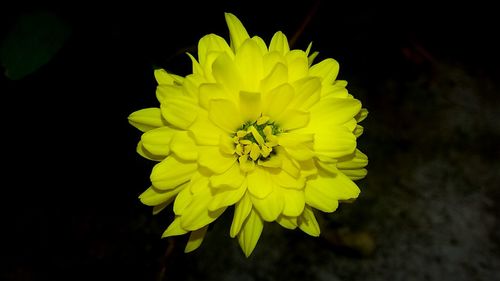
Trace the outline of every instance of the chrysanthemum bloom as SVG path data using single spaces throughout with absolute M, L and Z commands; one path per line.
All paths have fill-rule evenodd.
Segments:
M 368 114 L 359 101 L 347 93 L 345 81 L 336 80 L 340 65 L 330 58 L 313 65 L 313 60 L 317 53 L 309 54 L 311 46 L 305 51 L 289 49 L 288 40 L 282 32 L 276 32 L 268 47 L 259 36 L 250 37 L 241 22 L 232 13 L 225 16 L 230 34 L 230 45 L 222 38 L 214 34 L 205 35 L 198 43 L 198 59 L 190 55 L 193 74 L 182 77 L 158 69 L 154 72 L 158 85 L 156 92 L 160 107 L 139 110 L 129 116 L 130 123 L 144 133 L 137 147 L 138 153 L 146 158 L 160 162 L 154 166 L 150 178 L 152 185 L 139 197 L 143 204 L 154 206 L 154 214 L 173 202 L 175 218 L 164 232 L 163 237 L 191 233 L 185 250 L 189 253 L 200 246 L 210 224 L 229 208 L 233 209 L 234 215 L 229 235 L 236 238 L 247 257 L 253 251 L 264 227 L 264 222 L 276 222 L 288 229 L 299 228 L 309 235 L 317 236 L 321 233 L 313 209 L 331 213 L 337 209 L 339 201 L 355 199 L 361 191 L 353 181 L 366 176 L 367 156 L 356 149 L 356 139 L 364 129 L 357 124 Z

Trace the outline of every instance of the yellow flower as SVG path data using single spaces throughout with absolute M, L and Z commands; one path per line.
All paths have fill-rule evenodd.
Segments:
M 288 229 L 299 228 L 309 235 L 317 236 L 321 233 L 313 209 L 331 213 L 337 209 L 339 201 L 357 198 L 360 190 L 353 181 L 366 176 L 367 156 L 356 149 L 356 139 L 364 129 L 357 124 L 368 115 L 360 102 L 347 92 L 345 81 L 336 80 L 339 68 L 338 62 L 330 58 L 313 65 L 317 53 L 309 55 L 311 44 L 306 51 L 290 50 L 286 36 L 281 31 L 274 34 L 268 47 L 259 36 L 250 37 L 241 22 L 232 14 L 226 12 L 225 17 L 230 33 L 230 46 L 220 36 L 213 34 L 206 35 L 198 42 L 198 59 L 190 55 L 193 73 L 183 77 L 159 69 L 154 72 L 158 85 L 156 92 L 160 107 L 139 110 L 129 116 L 130 123 L 144 133 L 137 147 L 138 153 L 146 158 L 160 162 L 153 167 L 150 179 L 152 184 L 140 197 L 141 202 L 154 208 L 155 214 L 173 202 L 175 218 L 165 231 L 162 237 L 191 233 L 185 251 L 190 252 L 199 247 L 207 231 L 208 225 L 218 218 L 228 207 L 234 206 L 234 214 L 229 236 L 236 237 L 245 255 L 249 256 L 254 249 L 266 222 L 276 222 Z

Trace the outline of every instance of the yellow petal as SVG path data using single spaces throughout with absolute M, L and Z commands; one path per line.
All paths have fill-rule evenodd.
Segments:
M 275 150 L 277 151 L 277 156 L 281 158 L 282 162 L 282 169 L 289 174 L 296 178 L 300 176 L 300 166 L 296 160 L 290 157 L 286 151 L 283 147 L 279 147 Z
M 196 162 L 191 162 L 183 161 L 171 156 L 170 156 L 165 159 L 153 167 L 152 172 L 150 178 L 152 183 L 154 187 L 161 190 L 165 190 L 172 189 L 183 183 L 189 181 L 193 174 L 196 170 L 197 166 Z
M 284 147 L 294 147 L 303 144 L 312 143 L 314 140 L 314 134 L 310 134 L 290 133 L 283 133 L 278 136 L 278 144 Z
M 241 200 L 236 203 L 235 209 L 231 226 L 230 231 L 230 237 L 233 238 L 239 233 L 243 224 L 246 220 L 252 209 L 252 205 L 249 194 L 245 193 L 241 199 Z
M 310 67 L 309 72 L 310 76 L 317 76 L 321 78 L 322 79 L 322 83 L 327 84 L 333 84 L 333 83 L 337 77 L 339 70 L 339 64 L 336 60 L 329 58 L 326 59 Z
M 321 83 L 319 79 L 314 77 L 307 77 L 307 78 L 296 81 L 293 85 L 295 89 L 295 93 L 296 93 L 295 97 L 289 106 L 292 108 L 303 110 L 307 110 L 308 109 L 319 101 L 321 97 Z
M 242 172 L 239 167 L 238 163 L 235 162 L 228 170 L 220 174 L 211 176 L 210 181 L 211 186 L 215 188 L 239 188 L 242 184 L 245 178 Z
M 347 170 L 341 169 L 340 171 L 346 175 L 349 179 L 354 180 L 359 180 L 364 178 L 367 174 L 367 169 L 345 169 Z
M 189 188 L 191 192 L 194 196 L 207 191 L 209 188 L 209 178 L 198 171 L 193 175 L 189 184 Z
M 278 156 L 273 156 L 263 160 L 259 159 L 258 161 L 258 165 L 260 165 L 264 167 L 273 168 L 281 168 L 282 166 L 282 158 Z
M 218 191 L 216 191 L 214 195 L 212 200 L 208 206 L 209 211 L 214 211 L 218 209 L 236 204 L 236 202 L 240 201 L 246 191 L 246 185 L 241 185 L 239 188 L 235 189 L 230 189 Z
M 203 69 L 196 59 L 189 53 L 186 53 L 191 60 L 192 64 L 192 73 L 196 75 L 199 75 L 204 76 L 205 74 Z
M 327 98 L 323 99 L 310 108 L 311 117 L 311 121 L 309 127 L 314 130 L 318 131 L 335 125 L 343 124 L 351 120 L 359 111 L 361 107 L 361 103 L 357 99 L 335 98 Z
M 140 131 L 145 132 L 158 127 L 164 126 L 161 113 L 160 108 L 145 108 L 147 109 L 142 109 L 134 112 L 128 116 L 129 123 L 133 126 L 140 130 Z
M 353 132 L 354 135 L 354 130 L 356 129 L 357 123 L 355 118 L 351 118 L 351 119 L 346 122 L 347 123 L 345 123 L 341 125 L 349 129 L 349 131 Z
M 339 171 L 339 170 L 336 165 L 337 165 L 338 160 L 334 158 L 326 157 L 317 157 L 317 161 L 315 161 L 315 165 L 316 165 L 324 171 L 329 173 L 333 175 L 336 175 Z M 343 158 L 342 156 L 341 160 Z
M 286 58 L 288 65 L 288 77 L 290 82 L 296 81 L 305 77 L 308 75 L 309 68 L 308 59 L 304 51 L 300 50 L 292 50 L 286 54 Z
M 263 105 L 263 115 L 270 116 L 274 121 L 278 117 L 284 112 L 288 105 L 292 100 L 295 94 L 294 89 L 290 84 L 286 83 L 275 88 L 268 93 L 265 98 Z
M 290 51 L 290 50 L 287 38 L 281 31 L 277 31 L 274 35 L 271 40 L 269 47 L 269 51 L 276 51 L 283 55 L 284 55 Z
M 327 85 L 323 84 L 321 90 L 321 94 L 322 98 L 340 98 L 344 99 L 349 98 L 349 94 L 345 86 L 342 86 L 344 81 L 338 80 L 336 81 L 335 81 L 333 85 Z
M 300 190 L 287 189 L 283 191 L 283 195 L 284 205 L 282 212 L 283 215 L 291 217 L 297 217 L 303 212 L 305 204 L 305 196 L 303 191 L 301 190 Z
M 189 129 L 190 134 L 192 135 L 195 141 L 199 145 L 210 145 L 215 146 L 219 144 L 221 134 L 226 134 L 222 129 L 217 126 L 211 121 L 210 121 L 208 117 L 208 113 L 204 111 L 200 111 L 197 118 L 194 122 Z
M 221 134 L 219 140 L 219 146 L 220 150 L 222 153 L 230 155 L 234 154 L 236 150 L 236 146 L 233 138 L 226 134 Z
M 196 119 L 199 108 L 191 98 L 184 96 L 176 96 L 174 97 L 166 96 L 161 105 L 161 109 L 162 115 L 169 123 L 179 128 L 183 129 L 187 129 L 194 121 Z
M 348 82 L 344 80 L 336 80 L 332 85 L 337 88 L 345 88 L 347 86 Z
M 235 60 L 234 61 L 239 70 L 239 74 L 240 73 L 245 75 L 242 75 L 243 84 L 240 86 L 242 90 L 253 92 L 255 92 L 259 90 L 260 81 L 263 77 L 263 55 L 259 47 L 255 41 L 251 39 L 249 39 L 243 42 L 235 56 Z
M 337 158 L 345 156 L 350 154 L 354 152 L 356 147 L 356 138 L 353 133 L 346 128 L 342 126 L 332 127 L 326 132 L 321 132 L 316 134 L 313 148 L 315 152 L 319 155 L 323 155 L 328 157 Z
M 175 134 L 182 132 L 167 126 L 161 127 L 150 130 L 144 133 L 141 137 L 142 144 L 147 151 L 155 155 L 162 156 L 168 156 L 170 152 L 170 143 Z
M 201 38 L 198 43 L 198 58 L 199 62 L 203 67 L 207 61 L 207 57 L 208 53 L 213 52 L 219 52 L 226 53 L 232 57 L 233 53 L 231 49 L 223 38 L 215 34 L 208 34 Z
M 248 189 L 251 194 L 257 198 L 264 198 L 272 192 L 274 183 L 271 180 L 269 172 L 263 168 L 259 167 L 247 174 Z
M 306 56 L 308 56 L 308 64 L 310 67 L 313 63 L 316 57 L 318 56 L 319 52 L 316 51 L 309 55 L 312 48 L 312 43 L 314 42 L 310 42 L 310 43 L 307 48 L 305 52 Z
M 368 110 L 365 108 L 361 108 L 361 109 L 357 115 L 355 117 L 358 123 L 362 121 L 366 118 L 368 114 Z
M 229 95 L 226 91 L 220 84 L 214 83 L 205 83 L 200 85 L 199 90 L 199 97 L 200 105 L 204 108 L 208 110 L 210 103 L 211 100 L 216 99 L 227 99 L 233 101 L 235 101 L 234 96 Z
M 217 83 L 223 86 L 229 95 L 236 97 L 240 90 L 242 90 L 243 79 L 238 68 L 233 60 L 226 54 L 222 54 L 215 60 L 212 66 L 212 73 Z
M 316 165 L 316 157 L 315 159 L 311 159 L 303 161 L 299 161 L 300 169 L 300 174 L 301 178 L 308 178 L 317 174 L 318 172 L 318 168 Z
M 288 71 L 287 62 L 284 56 L 277 51 L 273 51 L 268 53 L 263 56 L 263 74 L 265 78 L 262 81 L 261 85 L 261 89 L 264 93 L 275 87 L 288 82 Z
M 243 121 L 255 121 L 260 117 L 261 113 L 261 94 L 258 92 L 252 92 L 240 91 L 239 96 L 239 104 L 241 115 Z M 228 118 L 227 114 L 225 118 Z
M 356 137 L 356 138 L 360 137 L 363 133 L 364 129 L 364 127 L 359 125 L 356 125 L 356 127 L 353 132 L 353 133 Z
M 282 215 L 280 215 L 275 221 L 283 227 L 292 230 L 296 228 L 297 226 L 297 218 L 295 217 L 289 217 Z
M 335 174 L 325 173 L 320 171 L 320 172 L 316 178 L 308 180 L 305 187 L 306 203 L 309 197 L 310 199 L 316 198 L 312 195 L 320 194 L 324 194 L 319 196 L 332 198 L 338 200 L 346 200 L 350 199 L 357 198 L 360 192 L 359 188 L 354 182 L 341 172 Z M 307 195 L 311 192 L 311 196 Z
M 215 125 L 229 133 L 234 133 L 243 123 L 239 111 L 236 107 L 234 103 L 228 100 L 219 99 L 215 99 L 210 102 L 209 111 L 208 110 L 209 118 Z
M 170 98 L 173 96 L 177 96 L 182 95 L 182 87 L 178 85 L 175 85 L 161 84 L 157 86 L 156 91 L 156 96 L 159 102 L 161 103 L 165 102 L 165 100 Z
M 157 189 L 152 186 L 150 187 L 139 196 L 140 201 L 144 204 L 150 206 L 154 206 L 159 205 L 172 199 L 182 190 L 187 186 L 187 182 L 171 190 L 167 190 L 167 191 Z
M 228 155 L 221 153 L 219 147 L 205 146 L 207 147 L 200 147 L 198 154 L 198 164 L 202 167 L 206 168 L 211 171 L 217 174 L 221 174 L 227 171 L 236 161 L 236 157 L 233 155 Z
M 190 204 L 193 198 L 193 195 L 190 189 L 191 188 L 184 188 L 176 197 L 174 202 L 173 209 L 174 213 L 178 216 L 182 215 L 187 206 Z
M 297 222 L 298 225 L 301 230 L 310 235 L 315 237 L 319 236 L 320 232 L 320 229 L 313 212 L 311 208 L 307 206 L 306 206 L 301 216 L 298 217 Z
M 238 235 L 238 241 L 246 257 L 248 257 L 253 251 L 259 239 L 263 229 L 264 224 L 262 220 L 256 212 L 252 210 L 243 225 L 241 230 Z
M 336 188 L 333 186 L 327 186 L 324 182 L 322 186 L 319 184 L 325 181 L 317 182 L 319 181 L 313 181 L 313 183 L 307 183 L 305 190 L 305 202 L 310 206 L 324 212 L 330 213 L 334 211 L 338 208 L 338 199 L 337 199 L 329 193 L 331 189 Z
M 281 170 L 277 173 L 275 173 L 271 174 L 271 177 L 274 182 L 278 185 L 285 188 L 296 189 L 301 189 L 303 188 L 305 183 L 305 179 L 301 177 L 300 178 L 296 178 L 292 176 L 284 170 Z
M 289 156 L 293 159 L 299 161 L 307 161 L 311 159 L 315 156 L 315 153 L 310 149 L 308 145 L 307 145 L 302 144 L 291 147 L 284 147 L 284 148 Z
M 292 130 L 302 128 L 308 125 L 310 117 L 310 116 L 309 112 L 302 111 L 294 109 L 288 109 L 276 119 L 276 122 L 280 127 L 281 128 L 285 130 Z
M 238 158 L 239 164 L 239 166 L 242 172 L 247 173 L 253 172 L 255 170 L 256 166 L 254 161 L 248 158 L 248 155 L 243 155 Z
M 178 85 L 182 85 L 184 78 L 180 76 L 169 73 L 163 69 L 155 69 L 154 71 L 154 75 L 156 80 L 159 85 L 164 85 L 162 84 L 169 85 L 174 85 L 174 84 Z
M 320 52 L 316 51 L 314 52 L 309 56 L 308 57 L 308 65 L 311 66 L 314 62 L 315 58 L 320 54 L 318 53 Z
M 188 77 L 184 79 L 184 83 L 182 86 L 176 85 L 159 85 L 156 89 L 156 97 L 160 103 L 167 103 L 178 96 L 183 99 L 185 99 L 194 104 L 196 104 L 198 87 L 196 87 L 195 93 L 192 93 L 193 89 L 191 89 L 193 80 Z M 191 90 L 188 93 L 187 89 Z
M 143 143 L 142 141 L 139 141 L 136 148 L 137 153 L 143 157 L 150 160 L 155 161 L 162 161 L 167 156 L 161 155 L 155 155 L 150 152 L 144 148 Z
M 194 196 L 190 204 L 186 207 L 181 216 L 181 227 L 186 230 L 193 231 L 201 228 L 209 224 L 215 220 L 224 212 L 225 208 L 222 208 L 215 211 L 208 211 L 208 205 L 212 199 L 212 195 L 210 193 L 210 189 L 207 188 L 205 192 L 200 193 Z
M 261 53 L 264 54 L 268 52 L 268 50 L 267 46 L 265 42 L 261 37 L 257 36 L 253 36 L 251 39 L 256 42 L 256 43 L 259 48 Z
M 196 76 L 196 81 L 199 81 L 198 86 L 204 83 L 216 83 L 216 79 L 213 75 L 213 65 L 215 61 L 221 54 L 220 52 L 209 52 L 207 55 L 206 61 L 203 67 L 204 72 L 203 76 L 199 75 L 193 75 Z
M 164 202 L 159 205 L 153 206 L 153 210 L 152 211 L 153 215 L 156 215 L 166 208 L 169 204 L 170 205 L 175 198 L 173 197 L 167 201 Z
M 190 236 L 185 248 L 184 252 L 187 253 L 191 252 L 195 250 L 200 247 L 208 229 L 208 226 L 206 226 L 202 228 L 191 232 Z
M 306 56 L 309 56 L 310 52 L 311 51 L 313 42 L 310 42 L 308 46 L 309 47 L 307 47 L 305 52 Z
M 368 163 L 368 158 L 364 153 L 357 149 L 356 149 L 353 155 L 350 155 L 346 157 L 340 159 L 337 163 L 337 167 L 340 169 L 357 169 L 364 168 Z
M 283 211 L 284 203 L 283 193 L 281 189 L 277 187 L 274 187 L 271 193 L 267 196 L 263 198 L 258 198 L 254 196 L 250 196 L 254 208 L 259 214 L 262 219 L 269 222 L 274 221 L 281 213 Z
M 188 231 L 182 228 L 180 224 L 180 217 L 178 216 L 176 216 L 174 220 L 168 227 L 164 232 L 162 235 L 162 238 L 166 238 L 166 237 L 182 235 L 187 233 Z
M 183 160 L 196 160 L 198 156 L 198 150 L 193 138 L 189 135 L 187 131 L 181 131 L 173 136 L 170 146 L 171 151 L 179 158 Z
M 225 13 L 225 17 L 227 25 L 229 29 L 230 35 L 230 45 L 234 52 L 236 52 L 244 41 L 249 38 L 249 36 L 245 28 L 241 22 L 236 16 L 231 13 Z

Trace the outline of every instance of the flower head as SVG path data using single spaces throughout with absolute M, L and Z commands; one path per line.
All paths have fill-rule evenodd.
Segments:
M 155 214 L 173 202 L 175 218 L 164 232 L 163 237 L 191 233 L 185 251 L 190 252 L 200 246 L 210 224 L 228 208 L 235 209 L 229 235 L 237 239 L 246 256 L 250 255 L 257 243 L 266 222 L 276 222 L 289 230 L 297 228 L 312 236 L 317 236 L 321 233 L 314 214 L 315 209 L 330 213 L 337 209 L 339 201 L 357 198 L 360 190 L 353 181 L 366 176 L 367 156 L 356 149 L 356 139 L 364 130 L 358 123 L 368 115 L 360 102 L 347 92 L 345 81 L 336 80 L 340 65 L 331 58 L 312 64 L 317 53 L 310 54 L 310 45 L 306 51 L 290 50 L 286 36 L 281 31 L 274 34 L 268 47 L 261 37 L 250 37 L 241 22 L 232 14 L 226 12 L 225 16 L 230 34 L 230 46 L 220 36 L 213 34 L 206 35 L 199 41 L 197 59 L 190 55 L 193 73 L 183 77 L 159 69 L 154 72 L 158 85 L 156 92 L 160 107 L 143 109 L 130 114 L 129 120 L 132 125 L 144 132 L 137 146 L 138 153 L 144 157 L 160 162 L 154 166 L 150 178 L 152 185 L 140 195 L 141 202 L 154 208 Z

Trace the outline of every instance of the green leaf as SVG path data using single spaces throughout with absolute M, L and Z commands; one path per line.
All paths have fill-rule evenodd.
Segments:
M 0 61 L 5 70 L 5 75 L 12 80 L 18 80 L 36 71 L 42 66 L 50 61 L 51 59 L 63 45 L 69 36 L 71 31 L 70 26 L 54 14 L 50 12 L 41 11 L 20 15 L 4 39 L 0 48 Z

